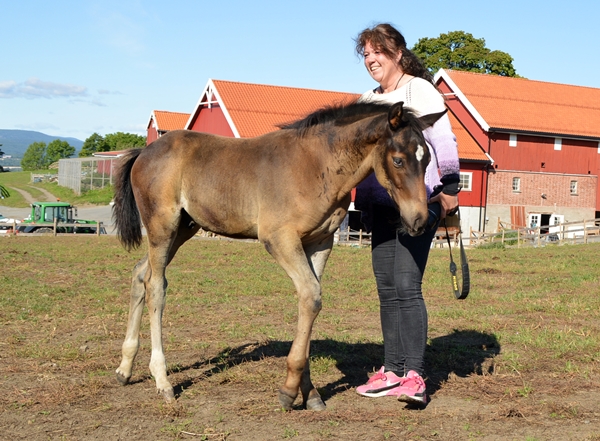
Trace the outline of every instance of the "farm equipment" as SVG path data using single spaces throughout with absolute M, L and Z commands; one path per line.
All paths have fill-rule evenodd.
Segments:
M 17 228 L 18 232 L 27 233 L 53 233 L 56 227 L 56 233 L 89 234 L 97 234 L 99 225 L 96 221 L 90 220 L 76 219 L 77 215 L 77 208 L 73 206 L 69 203 L 56 201 L 58 202 L 34 202 L 31 206 L 31 212 L 30 216 L 22 221 Z M 106 230 L 100 225 L 100 234 L 106 234 Z
M 10 218 L 8 218 L 0 214 L 0 234 L 6 234 L 14 232 L 12 231 L 17 227 L 15 226 L 21 222 L 21 221 L 16 219 Z

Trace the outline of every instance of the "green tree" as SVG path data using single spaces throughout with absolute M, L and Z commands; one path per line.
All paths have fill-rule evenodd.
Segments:
M 69 158 L 75 154 L 76 149 L 67 142 L 59 139 L 55 139 L 48 144 L 46 151 L 46 159 L 47 165 L 51 164 L 58 161 L 60 159 Z
M 46 157 L 46 153 L 47 147 L 46 143 L 42 142 L 33 142 L 27 149 L 22 158 L 21 163 L 21 167 L 23 171 L 38 170 L 47 168 L 48 164 Z
M 146 138 L 142 136 L 130 133 L 116 132 L 117 133 L 108 134 L 104 136 L 105 141 L 108 146 L 108 151 L 116 151 L 123 150 L 134 147 L 145 147 L 146 143 Z
M 94 155 L 92 153 L 109 151 L 109 146 L 103 137 L 97 133 L 94 133 L 84 141 L 82 148 L 79 154 L 79 157 L 89 157 Z
M 437 38 L 421 38 L 411 50 L 423 60 L 425 65 L 433 75 L 441 68 L 513 77 L 520 77 L 516 72 L 513 66 L 513 58 L 507 53 L 498 50 L 492 51 L 485 46 L 485 40 L 474 38 L 472 34 L 461 31 L 454 31 L 446 34 L 442 34 Z

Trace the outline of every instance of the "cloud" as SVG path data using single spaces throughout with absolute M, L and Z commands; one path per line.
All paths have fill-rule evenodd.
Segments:
M 98 89 L 98 94 L 103 95 L 123 95 L 123 93 L 119 91 L 113 91 L 105 89 Z
M 31 78 L 21 83 L 12 80 L 0 82 L 0 98 L 26 98 L 30 99 L 43 98 L 49 99 L 54 98 L 63 98 L 82 97 L 88 95 L 86 87 L 69 84 L 63 84 L 46 81 L 43 81 L 37 78 Z
M 57 131 L 61 129 L 55 125 L 51 124 L 41 123 L 31 123 L 29 124 L 17 124 L 14 126 L 18 129 L 28 130 L 41 131 Z

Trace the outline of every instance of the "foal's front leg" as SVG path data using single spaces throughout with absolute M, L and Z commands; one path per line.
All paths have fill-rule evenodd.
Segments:
M 145 293 L 144 280 L 148 266 L 148 257 L 147 255 L 135 265 L 132 276 L 129 314 L 126 335 L 122 347 L 122 361 L 116 371 L 118 381 L 125 386 L 128 383 L 132 375 L 132 369 L 134 360 L 139 348 L 139 334 L 141 319 L 145 302 L 144 301 Z
M 329 237 L 321 242 L 305 246 L 305 254 L 310 264 L 311 268 L 319 283 L 319 287 L 326 263 L 331 253 L 334 241 L 333 234 Z M 306 408 L 310 410 L 324 410 L 325 406 L 318 392 L 311 381 L 310 368 L 310 340 L 307 345 L 306 356 L 306 362 L 303 373 L 300 388 L 303 398 L 303 403 Z
M 292 232 L 280 231 L 267 238 L 261 239 L 268 250 L 283 268 L 294 283 L 298 294 L 298 319 L 297 328 L 293 343 L 287 358 L 287 377 L 279 392 L 279 402 L 285 410 L 291 410 L 299 391 L 302 391 L 304 404 L 311 410 L 322 410 L 326 407 L 310 379 L 310 369 L 308 364 L 310 343 L 313 324 L 321 309 L 321 290 L 319 281 L 312 269 L 299 238 Z

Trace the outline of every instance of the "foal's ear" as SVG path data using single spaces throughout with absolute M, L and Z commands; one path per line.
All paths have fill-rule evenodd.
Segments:
M 444 111 L 436 113 L 426 115 L 419 118 L 419 124 L 422 129 L 423 130 L 431 126 L 448 111 L 447 110 L 446 108 Z
M 393 132 L 404 126 L 406 122 L 403 118 L 404 111 L 403 108 L 404 102 L 400 101 L 402 102 L 395 103 L 390 109 L 388 113 L 388 122 Z

